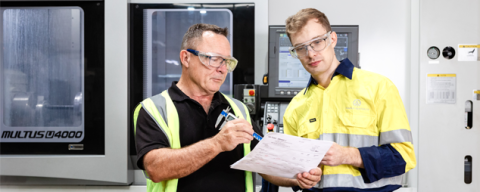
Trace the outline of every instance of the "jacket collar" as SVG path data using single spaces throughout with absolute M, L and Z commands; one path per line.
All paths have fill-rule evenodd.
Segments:
M 343 60 L 342 60 L 336 69 L 332 77 L 332 79 L 337 75 L 342 75 L 346 77 L 351 80 L 352 80 L 352 78 L 354 66 L 348 58 L 347 58 Z M 305 90 L 304 94 L 306 93 L 308 89 L 311 84 L 318 85 L 318 82 L 311 76 Z

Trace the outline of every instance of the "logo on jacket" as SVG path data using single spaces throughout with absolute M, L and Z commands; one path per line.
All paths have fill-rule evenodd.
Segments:
M 361 101 L 359 99 L 355 99 L 353 102 L 353 105 L 356 106 L 360 106 L 361 105 Z
M 311 124 L 312 123 L 316 121 L 316 118 L 313 118 L 309 120 Z

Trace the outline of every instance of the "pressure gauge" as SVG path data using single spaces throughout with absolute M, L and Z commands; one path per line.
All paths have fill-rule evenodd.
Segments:
M 444 57 L 444 58 L 449 59 L 450 59 L 454 58 L 455 54 L 455 49 L 452 47 L 448 46 L 444 48 L 442 53 Z
M 437 59 L 440 55 L 440 51 L 437 47 L 433 46 L 429 48 L 428 48 L 427 52 L 427 56 L 431 59 Z

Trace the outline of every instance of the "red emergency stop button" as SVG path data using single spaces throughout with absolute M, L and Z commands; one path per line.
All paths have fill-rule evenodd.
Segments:
M 255 91 L 253 90 L 249 90 L 249 96 L 254 96 L 255 95 Z
M 268 123 L 267 128 L 269 132 L 272 131 L 273 131 L 274 127 L 274 125 L 273 124 L 269 124 Z

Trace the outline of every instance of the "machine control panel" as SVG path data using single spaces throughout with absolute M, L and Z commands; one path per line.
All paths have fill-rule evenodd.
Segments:
M 254 115 L 256 111 L 256 107 L 255 101 L 256 103 L 255 94 L 255 89 L 243 89 L 243 102 L 247 107 L 249 111 L 250 114 Z
M 294 96 L 298 94 L 303 88 L 300 88 L 296 89 L 275 89 L 275 93 L 276 95 L 287 96 Z
M 288 102 L 266 102 L 265 105 L 263 124 L 264 125 L 263 129 L 263 133 L 264 135 L 270 132 L 284 133 L 283 120 L 283 116 L 288 105 Z

